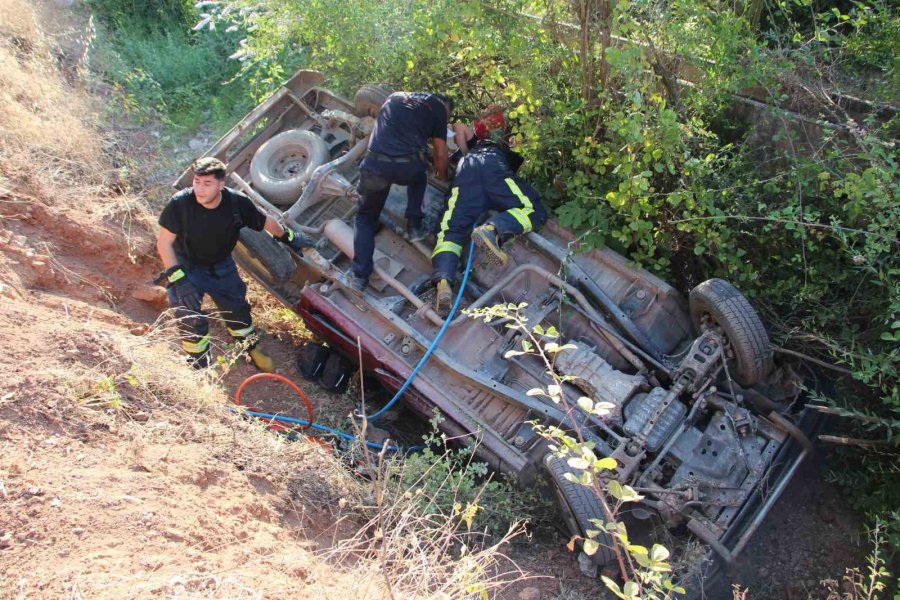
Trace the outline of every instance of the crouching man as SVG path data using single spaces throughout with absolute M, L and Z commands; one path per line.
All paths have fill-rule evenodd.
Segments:
M 547 214 L 540 201 L 540 194 L 516 173 L 523 160 L 521 156 L 509 148 L 506 139 L 504 116 L 495 109 L 487 118 L 478 120 L 465 145 L 468 150 L 458 163 L 446 211 L 443 215 L 432 256 L 432 280 L 436 286 L 435 310 L 444 319 L 450 311 L 453 299 L 451 285 L 456 275 L 463 246 L 470 236 L 492 262 L 502 265 L 507 263 L 508 257 L 501 245 L 520 235 L 540 228 L 547 219 Z M 487 210 L 498 211 L 483 224 L 472 229 Z M 467 135 L 465 130 L 457 129 L 457 140 Z
M 257 231 L 264 230 L 296 252 L 315 243 L 309 237 L 281 226 L 277 221 L 261 212 L 248 197 L 225 186 L 226 166 L 217 158 L 205 157 L 194 161 L 192 186 L 177 193 L 171 198 L 160 216 L 157 247 L 164 269 L 157 281 L 166 287 L 169 304 L 175 311 L 184 349 L 195 368 L 204 368 L 210 365 L 210 344 L 208 319 L 201 306 L 204 295 L 210 295 L 234 340 L 245 348 L 256 367 L 265 372 L 274 372 L 274 361 L 257 347 L 258 339 L 246 295 L 246 286 L 240 277 L 231 254 L 238 240 L 240 229 L 245 226 Z

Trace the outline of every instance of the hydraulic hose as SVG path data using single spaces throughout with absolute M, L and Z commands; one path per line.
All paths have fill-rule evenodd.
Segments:
M 247 378 L 240 384 L 235 394 L 234 403 L 239 406 L 241 405 L 241 396 L 244 390 L 247 385 L 256 381 L 267 379 L 278 381 L 287 385 L 302 399 L 305 405 L 308 419 L 305 426 L 300 429 L 305 430 L 310 428 L 314 420 L 314 411 L 311 402 L 301 388 L 293 382 L 284 376 L 272 373 L 258 373 Z
M 272 420 L 299 425 L 305 430 L 311 428 L 317 430 L 326 432 L 349 441 L 354 441 L 358 438 L 353 435 L 313 422 L 306 421 L 302 419 L 249 410 L 245 410 L 245 414 L 262 419 Z M 387 449 L 392 452 L 399 451 L 412 451 L 424 449 L 423 445 L 416 446 L 407 448 L 403 448 L 398 446 L 388 445 Z M 366 441 L 367 447 L 379 450 L 385 448 L 385 445 L 370 441 Z
M 417 364 L 410 375 L 392 399 L 382 408 L 370 416 L 360 412 L 358 416 L 365 418 L 370 422 L 380 417 L 385 413 L 399 400 L 415 378 L 420 370 L 436 348 L 445 332 L 451 323 L 461 301 L 464 291 L 466 287 L 472 264 L 474 252 L 474 239 L 470 243 L 466 265 L 461 283 L 454 303 L 442 326 L 423 356 Z
M 314 411 L 310 400 L 299 386 L 284 376 L 271 373 L 259 373 L 246 378 L 239 386 L 235 394 L 234 402 L 237 406 L 241 406 L 241 397 L 247 385 L 254 382 L 266 379 L 278 381 L 287 385 L 302 399 L 305 405 L 308 418 L 307 420 L 261 412 L 247 408 L 243 413 L 260 419 L 298 425 L 301 431 L 312 429 L 326 432 L 346 440 L 353 441 L 357 439 L 355 436 L 314 422 Z M 424 446 L 404 448 L 396 446 L 388 445 L 387 450 L 392 452 L 404 450 L 408 451 L 421 450 Z M 384 449 L 385 445 L 370 441 L 366 441 L 367 447 L 379 450 Z

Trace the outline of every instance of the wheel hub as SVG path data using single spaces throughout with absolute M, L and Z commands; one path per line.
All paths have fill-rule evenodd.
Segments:
M 272 172 L 273 175 L 281 179 L 289 179 L 296 176 L 304 171 L 309 162 L 308 157 L 302 154 L 294 152 L 282 157 L 278 159 Z
M 722 340 L 723 346 L 723 352 L 728 359 L 735 359 L 735 354 L 730 341 L 723 328 L 710 313 L 704 312 L 700 317 L 700 333 L 703 333 L 709 330 L 712 330 L 716 332 Z

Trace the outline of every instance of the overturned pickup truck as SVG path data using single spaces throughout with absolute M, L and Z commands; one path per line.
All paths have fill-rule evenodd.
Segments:
M 440 426 L 447 435 L 470 442 L 481 459 L 527 486 L 542 478 L 552 483 L 564 522 L 574 535 L 583 535 L 603 513 L 594 492 L 563 477 L 572 468 L 551 453 L 532 423 L 579 429 L 599 454 L 617 459 L 617 478 L 645 496 L 634 515 L 700 539 L 718 563 L 730 561 L 743 549 L 811 448 L 803 432 L 811 416 L 794 410 L 799 388 L 788 369 L 775 368 L 765 328 L 748 302 L 730 283 L 714 278 L 692 289 L 688 302 L 668 284 L 607 249 L 571 254 L 574 236 L 552 220 L 539 232 L 519 237 L 505 249 L 511 260 L 501 267 L 476 253 L 460 307 L 472 309 L 503 303 L 521 304 L 530 325 L 555 326 L 570 347 L 555 358 L 555 370 L 571 379 L 562 387 L 569 406 L 585 395 L 614 407 L 602 418 L 525 392 L 548 384 L 539 357 L 506 352 L 520 346 L 523 332 L 505 327 L 504 320 L 486 321 L 457 314 L 437 347 L 402 398 L 407 408 L 428 419 L 436 408 L 445 417 Z M 363 86 L 352 104 L 324 88 L 321 74 L 301 70 L 206 152 L 227 163 L 232 185 L 249 195 L 260 208 L 319 240 L 315 248 L 298 257 L 266 235 L 243 228 L 235 256 L 240 265 L 286 305 L 296 311 L 328 347 L 310 346 L 301 359 L 301 370 L 330 388 L 342 387 L 360 350 L 364 369 L 392 393 L 403 385 L 444 322 L 432 309 L 430 245 L 409 241 L 404 234 L 405 193 L 396 187 L 389 198 L 376 239 L 375 273 L 362 301 L 341 287 L 352 256 L 357 170 L 379 107 L 390 91 L 382 85 Z M 426 197 L 426 223 L 433 231 L 443 209 L 446 186 L 430 180 Z M 615 554 L 602 546 L 593 559 L 599 563 L 612 560 Z M 190 185 L 189 171 L 175 185 Z

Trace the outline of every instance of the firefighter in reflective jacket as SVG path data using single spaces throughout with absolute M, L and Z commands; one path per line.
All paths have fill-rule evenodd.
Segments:
M 455 278 L 463 245 L 470 235 L 493 263 L 504 265 L 508 262 L 507 254 L 501 249 L 503 244 L 516 236 L 541 228 L 547 217 L 537 191 L 515 173 L 524 160 L 509 148 L 504 139 L 505 122 L 501 114 L 494 113 L 476 121 L 472 137 L 465 142 L 469 150 L 458 163 L 447 208 L 442 218 L 436 244 L 432 254 L 432 278 L 437 287 L 435 311 L 444 318 L 450 311 L 452 300 L 451 283 Z M 473 226 L 486 210 L 498 211 L 473 231 Z
M 193 367 L 202 368 L 210 365 L 210 343 L 208 319 L 201 307 L 203 296 L 208 294 L 216 305 L 232 337 L 247 352 L 258 369 L 268 372 L 274 371 L 273 360 L 256 347 L 258 339 L 246 295 L 246 286 L 239 275 L 231 253 L 237 243 L 240 229 L 245 226 L 257 231 L 263 230 L 298 253 L 315 243 L 309 237 L 285 227 L 259 211 L 248 197 L 224 186 L 226 167 L 218 158 L 207 157 L 198 159 L 192 164 L 193 178 L 192 187 L 173 195 L 160 216 L 157 249 L 165 269 L 156 281 L 166 286 L 170 305 L 174 310 L 182 336 L 182 344 Z

